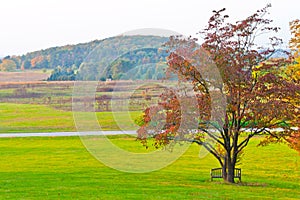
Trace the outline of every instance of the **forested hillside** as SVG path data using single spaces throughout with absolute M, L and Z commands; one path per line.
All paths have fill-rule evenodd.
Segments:
M 84 80 L 95 80 L 111 78 L 114 79 L 129 79 L 133 78 L 125 75 L 124 71 L 132 70 L 129 72 L 133 74 L 135 79 L 156 79 L 161 77 L 165 66 L 165 59 L 167 55 L 165 51 L 158 51 L 158 49 L 169 39 L 165 37 L 153 36 L 118 36 L 116 37 L 109 38 L 102 40 L 95 40 L 88 43 L 83 43 L 75 45 L 69 45 L 58 47 L 54 47 L 43 50 L 28 53 L 21 56 L 7 56 L 0 60 L 0 71 L 15 71 L 37 69 L 51 69 L 53 70 L 49 80 L 73 80 L 77 79 Z M 103 61 L 104 57 L 109 59 L 114 58 L 108 65 L 108 60 L 104 66 Z M 101 60 L 90 57 L 95 57 L 101 57 Z
M 24 55 L 20 56 L 7 56 L 2 59 L 2 66 L 2 70 L 6 70 L 10 71 L 18 69 L 53 69 L 58 66 L 70 67 L 74 65 L 78 68 L 80 65 L 91 50 L 97 46 L 101 41 L 96 40 L 91 42 L 82 44 L 72 45 L 68 45 L 60 47 L 54 47 L 43 50 L 28 53 Z M 9 63 L 9 65 L 3 65 L 3 63 Z

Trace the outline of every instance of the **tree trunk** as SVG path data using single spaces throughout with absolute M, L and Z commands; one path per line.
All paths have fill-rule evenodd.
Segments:
M 226 181 L 230 183 L 234 183 L 234 164 L 233 164 L 230 162 L 228 162 L 227 169 L 227 177 Z
M 232 162 L 230 156 L 227 155 L 224 160 L 224 163 L 222 167 L 223 180 L 230 183 L 234 183 L 234 175 L 235 163 Z

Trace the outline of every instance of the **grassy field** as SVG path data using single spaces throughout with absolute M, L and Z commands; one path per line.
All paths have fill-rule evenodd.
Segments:
M 73 118 L 73 113 L 70 111 L 64 111 L 55 109 L 45 105 L 11 104 L 13 103 L 0 103 L 0 133 L 28 132 L 48 132 L 71 131 L 76 131 L 76 130 Z M 115 122 L 113 114 L 110 112 L 97 112 L 96 114 L 100 125 L 101 125 L 102 130 L 119 130 L 119 126 Z M 117 112 L 114 114 L 118 115 L 118 119 L 120 119 L 122 127 L 128 130 L 133 130 L 134 126 L 133 120 L 142 113 L 139 111 L 130 111 L 131 120 L 126 114 L 126 112 Z
M 79 138 L 75 137 L 49 137 L 45 138 L 6 138 L 0 140 L 0 199 L 300 199 L 300 157 L 296 152 L 283 145 L 272 145 L 265 147 L 255 147 L 259 139 L 254 139 L 246 150 L 242 166 L 242 176 L 243 184 L 236 185 L 226 184 L 219 181 L 210 182 L 209 177 L 209 169 L 218 166 L 215 160 L 210 155 L 200 160 L 198 156 L 199 146 L 193 145 L 178 161 L 159 171 L 143 174 L 133 174 L 120 172 L 105 166 L 92 157 L 83 146 Z M 145 151 L 134 138 L 110 137 L 113 142 L 122 148 L 134 151 L 140 150 Z

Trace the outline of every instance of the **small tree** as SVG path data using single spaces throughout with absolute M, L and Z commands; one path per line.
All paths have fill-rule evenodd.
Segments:
M 213 15 L 209 20 L 207 28 L 200 32 L 204 39 L 203 45 L 199 46 L 194 38 L 171 37 L 167 44 L 170 54 L 168 58 L 168 71 L 177 74 L 182 84 L 187 81 L 193 85 L 194 98 L 190 91 L 168 90 L 162 94 L 160 102 L 157 106 L 150 107 L 145 110 L 144 119 L 145 124 L 138 130 L 138 137 L 146 146 L 148 137 L 155 137 L 155 147 L 165 146 L 173 142 L 184 141 L 200 144 L 218 160 L 223 170 L 223 180 L 234 183 L 234 169 L 240 154 L 254 136 L 264 135 L 265 137 L 261 144 L 282 141 L 294 133 L 298 125 L 295 118 L 299 118 L 299 102 L 291 101 L 297 99 L 299 95 L 299 87 L 295 82 L 289 81 L 280 69 L 290 61 L 283 58 L 271 59 L 276 47 L 281 44 L 281 40 L 275 37 L 271 37 L 269 47 L 261 48 L 254 42 L 258 35 L 267 32 L 276 33 L 280 28 L 270 26 L 272 20 L 265 18 L 270 4 L 265 7 L 244 20 L 232 24 L 225 21 L 229 16 L 222 13 L 226 10 L 214 11 Z M 191 128 L 196 123 L 198 129 Z M 196 98 L 196 106 L 192 101 Z M 279 127 L 283 130 L 276 131 Z M 183 126 L 183 121 L 187 123 Z

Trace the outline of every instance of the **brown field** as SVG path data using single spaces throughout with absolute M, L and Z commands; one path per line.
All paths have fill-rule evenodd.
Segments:
M 23 82 L 36 81 L 40 81 L 45 80 L 49 77 L 49 73 L 40 71 L 26 71 L 22 72 L 0 72 L 0 82 Z

